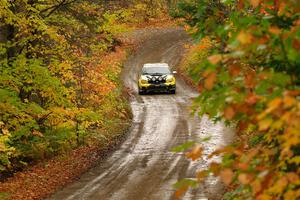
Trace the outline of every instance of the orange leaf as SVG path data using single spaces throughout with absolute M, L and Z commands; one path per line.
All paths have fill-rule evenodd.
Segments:
M 197 46 L 197 49 L 202 50 L 208 47 L 204 44 L 201 44 Z
M 184 28 L 187 32 L 188 31 L 192 28 L 188 25 L 185 25 Z
M 280 29 L 277 27 L 273 26 L 269 28 L 269 32 L 275 35 L 279 35 L 281 33 L 281 29 Z
M 238 131 L 241 132 L 247 129 L 249 125 L 249 123 L 244 121 L 240 121 L 238 124 Z
M 243 173 L 239 175 L 238 178 L 239 182 L 245 185 L 250 183 L 250 179 L 248 175 Z
M 294 49 L 295 48 L 297 50 L 299 50 L 300 48 L 300 41 L 298 39 L 294 39 L 292 43 Z
M 273 99 L 270 103 L 269 101 L 268 106 L 267 113 L 273 112 L 272 111 L 279 107 L 282 102 L 282 99 L 280 98 L 277 98 Z
M 247 158 L 246 156 L 245 162 L 250 162 L 253 158 L 254 157 L 259 153 L 259 148 L 253 148 L 250 150 L 249 151 L 247 154 Z
M 289 172 L 291 173 L 287 173 L 287 178 L 290 183 L 297 183 L 298 182 L 299 184 L 300 179 L 299 175 L 295 174 L 297 173 Z
M 245 101 L 249 104 L 252 105 L 254 105 L 258 100 L 258 98 L 255 94 L 251 93 L 247 96 L 247 97 Z
M 204 170 L 205 171 L 201 171 L 197 173 L 197 178 L 199 182 L 203 180 L 208 174 L 208 171 Z
M 212 162 L 210 165 L 210 169 L 214 175 L 218 175 L 220 172 L 220 164 L 216 163 L 217 162 Z
M 246 74 L 245 75 L 245 80 L 244 78 L 245 85 L 249 88 L 254 88 L 256 84 L 255 73 L 256 72 L 252 70 L 248 70 Z
M 278 11 L 278 15 L 281 16 L 285 14 L 287 5 L 285 2 L 281 2 L 279 5 Z
M 44 135 L 40 132 L 36 130 L 35 129 L 32 133 L 32 135 L 40 137 L 44 137 Z
M 300 90 L 289 90 L 291 91 L 287 91 L 286 94 L 292 96 L 296 96 L 300 95 Z
M 255 8 L 260 4 L 260 0 L 250 0 L 250 4 Z
M 229 106 L 225 108 L 224 113 L 224 117 L 228 120 L 234 119 L 232 118 L 234 117 L 236 113 L 234 109 L 230 106 Z
M 213 87 L 216 80 L 216 74 L 217 73 L 213 72 L 212 73 L 211 72 L 205 80 L 204 85 L 204 86 L 207 90 L 211 90 Z
M 209 57 L 208 58 L 209 62 L 213 64 L 217 64 L 218 63 L 222 60 L 222 56 L 218 54 L 219 55 L 213 55 Z
M 244 1 L 243 0 L 239 0 L 238 3 L 238 7 L 239 9 L 243 9 L 244 7 Z
M 199 81 L 198 88 L 198 92 L 201 93 L 203 91 L 204 87 L 202 83 L 200 82 Z
M 246 163 L 239 163 L 236 165 L 238 169 L 247 170 L 248 168 L 248 164 Z
M 197 145 L 197 146 L 193 148 L 191 152 L 187 152 L 186 155 L 186 157 L 192 159 L 194 161 L 201 157 L 201 156 L 203 152 L 203 148 L 201 146 Z
M 258 193 L 262 190 L 262 186 L 259 180 L 255 180 L 252 184 L 251 182 L 251 185 L 254 195 Z
M 240 66 L 234 64 L 230 66 L 229 67 L 229 72 L 231 76 L 235 76 L 239 75 L 241 70 Z
M 229 185 L 232 181 L 233 177 L 233 173 L 232 170 L 227 168 L 227 169 L 222 170 L 220 173 L 221 180 L 227 185 Z
M 181 197 L 185 194 L 188 189 L 188 186 L 184 186 L 182 187 L 177 190 L 176 189 L 175 196 L 176 198 L 180 198 Z

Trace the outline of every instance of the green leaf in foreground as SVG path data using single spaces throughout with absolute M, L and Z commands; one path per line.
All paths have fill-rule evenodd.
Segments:
M 194 141 L 191 141 L 187 142 L 181 145 L 177 146 L 173 148 L 172 147 L 172 152 L 178 152 L 176 153 L 181 152 L 182 152 L 192 147 L 195 143 Z
M 177 189 L 185 187 L 197 187 L 198 182 L 196 180 L 190 179 L 182 179 L 180 180 L 173 185 L 173 187 Z

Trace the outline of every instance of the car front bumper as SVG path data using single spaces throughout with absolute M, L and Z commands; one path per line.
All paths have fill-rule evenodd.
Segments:
M 174 83 L 164 83 L 156 84 L 152 84 L 146 83 L 148 84 L 139 84 L 139 90 L 142 92 L 153 92 L 157 91 L 158 92 L 162 92 L 175 91 L 176 89 L 176 84 Z

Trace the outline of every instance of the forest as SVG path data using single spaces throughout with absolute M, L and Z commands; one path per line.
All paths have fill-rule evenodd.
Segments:
M 50 157 L 80 146 L 96 142 L 104 142 L 111 139 L 109 134 L 104 134 L 110 129 L 119 129 L 125 125 L 130 117 L 129 109 L 124 97 L 120 80 L 122 62 L 126 57 L 127 53 L 119 49 L 121 42 L 118 38 L 120 34 L 133 28 L 134 24 L 139 24 L 154 16 L 163 14 L 158 8 L 168 5 L 160 1 L 130 1 L 66 0 L 19 0 L 15 1 L 5 0 L 0 2 L 0 106 L 0 166 L 1 176 L 6 172 L 22 169 L 32 162 Z
M 225 199 L 248 199 L 269 200 L 278 199 L 295 200 L 300 198 L 300 17 L 300 2 L 295 0 L 141 0 L 6 0 L 0 0 L 0 180 L 4 181 L 15 173 L 42 161 L 84 146 L 92 146 L 110 142 L 129 128 L 131 117 L 127 94 L 121 80 L 122 65 L 132 49 L 119 48 L 123 45 L 121 35 L 154 18 L 159 19 L 171 17 L 182 26 L 193 39 L 192 43 L 187 45 L 187 53 L 178 71 L 183 76 L 190 80 L 199 92 L 199 96 L 192 102 L 193 111 L 200 116 L 207 116 L 215 122 L 222 122 L 235 129 L 236 137 L 234 142 L 213 152 L 209 157 L 222 156 L 221 162 L 211 162 L 208 168 L 197 172 L 194 179 L 182 179 L 175 184 L 175 195 L 179 198 L 185 194 L 190 187 L 196 187 L 207 177 L 212 175 L 220 178 L 226 186 Z M 201 144 L 210 138 L 200 141 L 193 141 L 175 148 L 175 152 L 184 151 L 187 158 L 194 161 L 202 159 L 203 151 Z

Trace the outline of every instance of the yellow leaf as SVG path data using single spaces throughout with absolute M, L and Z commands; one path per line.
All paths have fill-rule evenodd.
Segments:
M 271 127 L 273 130 L 278 130 L 282 129 L 284 122 L 282 120 L 278 120 L 274 122 Z
M 276 98 L 274 99 L 270 102 L 268 104 L 268 110 L 267 108 L 266 113 L 270 113 L 280 106 L 282 102 L 282 99 L 280 98 Z
M 292 113 L 290 112 L 286 112 L 281 116 L 281 120 L 287 123 L 291 120 L 292 116 Z
M 272 123 L 274 121 L 271 119 L 265 119 L 259 122 L 259 131 L 264 131 L 268 129 Z
M 9 133 L 8 129 L 2 129 L 3 136 L 4 135 L 9 135 Z
M 300 191 L 298 188 L 298 191 L 294 191 L 290 190 L 285 193 L 284 196 L 284 200 L 299 199 L 300 195 Z
M 260 195 L 255 199 L 260 200 L 272 200 L 272 197 L 266 194 L 262 194 Z
M 297 102 L 295 98 L 289 96 L 285 96 L 283 100 L 283 103 L 285 108 L 289 108 L 295 105 Z
M 278 194 L 282 193 L 288 184 L 288 181 L 286 177 L 283 177 L 279 179 L 273 186 L 270 190 L 272 193 Z
M 252 39 L 252 35 L 251 34 L 244 32 L 246 31 L 241 31 L 237 37 L 238 41 L 242 44 L 247 44 L 251 43 Z

